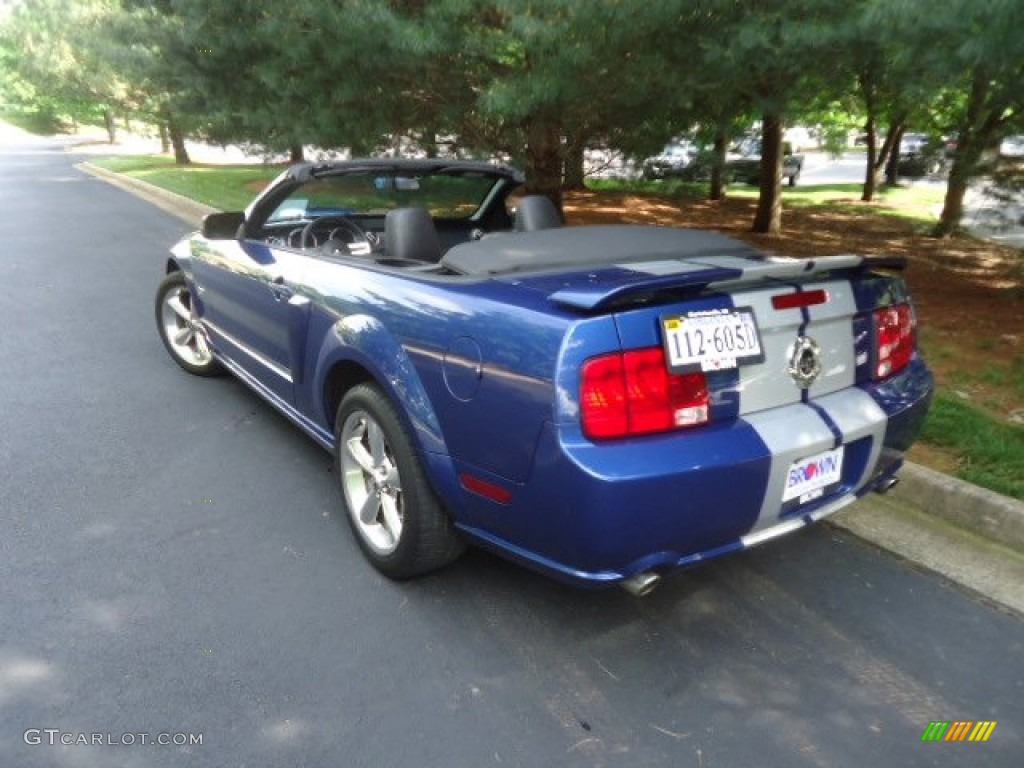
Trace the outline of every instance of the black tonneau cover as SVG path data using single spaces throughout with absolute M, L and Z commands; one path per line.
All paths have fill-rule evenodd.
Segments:
M 568 227 L 530 232 L 496 234 L 479 240 L 455 246 L 446 253 L 441 262 L 442 266 L 462 275 L 497 275 L 568 268 L 575 269 L 616 265 L 633 262 L 712 256 L 729 256 L 763 260 L 765 255 L 745 243 L 714 232 L 652 226 L 626 225 Z

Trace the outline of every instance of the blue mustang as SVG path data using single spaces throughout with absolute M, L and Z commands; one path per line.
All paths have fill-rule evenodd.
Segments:
M 509 167 L 474 162 L 367 160 L 291 167 L 240 213 L 212 214 L 199 231 L 175 246 L 156 298 L 156 320 L 162 340 L 177 364 L 194 375 L 233 373 L 334 455 L 348 520 L 366 557 L 389 578 L 408 578 L 447 565 L 470 541 L 564 580 L 593 586 L 619 582 L 643 595 L 669 570 L 762 542 L 824 518 L 868 491 L 888 489 L 926 415 L 934 380 L 917 353 L 914 312 L 895 260 L 851 255 L 799 260 L 769 257 L 742 243 L 711 232 L 636 226 L 565 227 L 546 197 L 518 196 L 524 177 Z

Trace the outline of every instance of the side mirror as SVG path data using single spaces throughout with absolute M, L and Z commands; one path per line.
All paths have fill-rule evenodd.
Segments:
M 205 238 L 214 240 L 237 239 L 240 228 L 244 222 L 244 214 L 240 212 L 209 213 L 203 220 L 201 230 Z

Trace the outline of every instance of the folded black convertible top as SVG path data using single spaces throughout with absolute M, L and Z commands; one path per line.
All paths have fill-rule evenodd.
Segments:
M 710 231 L 638 225 L 608 225 L 604 226 L 568 227 L 530 232 L 502 234 L 459 245 L 449 250 L 442 259 L 442 265 L 454 272 L 466 275 L 496 275 L 557 269 L 598 267 L 645 261 L 726 255 L 761 260 L 765 258 L 761 252 L 741 241 Z

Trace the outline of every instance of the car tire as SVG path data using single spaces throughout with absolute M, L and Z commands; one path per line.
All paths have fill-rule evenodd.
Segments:
M 375 385 L 361 384 L 349 390 L 341 400 L 335 423 L 335 467 L 347 518 L 363 553 L 376 569 L 391 579 L 404 580 L 438 569 L 452 562 L 462 553 L 464 546 L 430 484 L 410 438 L 394 406 Z
M 788 187 L 796 187 L 797 183 L 799 172 L 796 173 L 788 177 Z
M 155 301 L 155 317 L 160 338 L 171 357 L 182 369 L 194 375 L 207 377 L 223 375 L 224 370 L 211 351 L 203 330 L 198 323 L 198 317 L 193 308 L 193 300 L 183 273 L 178 270 L 167 275 L 159 285 Z

